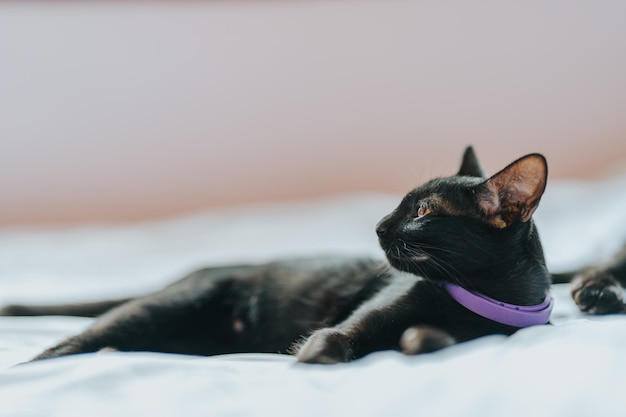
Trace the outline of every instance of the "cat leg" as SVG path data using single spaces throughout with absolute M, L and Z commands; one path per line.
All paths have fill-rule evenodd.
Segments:
M 373 297 L 358 308 L 344 321 L 333 327 L 323 328 L 312 333 L 309 338 L 296 349 L 296 357 L 299 362 L 329 364 L 349 361 L 379 350 L 398 349 L 398 342 L 403 331 L 416 322 L 424 313 L 424 305 L 420 302 L 422 297 L 416 286 L 417 277 L 403 275 L 396 278 L 386 287 Z
M 132 300 L 111 310 L 99 318 L 92 326 L 81 333 L 66 339 L 36 356 L 34 360 L 53 358 L 73 354 L 96 352 L 106 348 L 124 351 L 149 351 L 205 355 L 230 352 L 240 349 L 237 328 L 233 326 L 232 307 L 226 301 L 228 297 L 229 280 L 218 282 L 207 282 L 205 288 L 191 287 L 172 287 L 157 293 Z
M 584 271 L 575 276 L 572 282 L 571 293 L 573 299 L 581 311 L 591 314 L 605 314 L 626 313 L 626 307 L 623 296 L 623 288 L 610 269 L 604 270 L 591 268 Z
M 452 345 L 456 344 L 456 340 L 451 335 L 444 331 L 430 326 L 413 326 L 405 330 L 400 339 L 400 347 L 403 353 L 410 355 L 433 352 Z

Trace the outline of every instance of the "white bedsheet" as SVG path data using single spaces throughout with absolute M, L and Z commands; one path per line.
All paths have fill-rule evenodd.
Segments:
M 626 376 L 626 316 L 586 317 L 579 313 L 569 298 L 567 285 L 556 285 L 554 291 L 556 306 L 552 325 L 525 329 L 509 338 L 493 336 L 427 355 L 409 358 L 394 352 L 378 352 L 354 363 L 329 366 L 295 364 L 289 356 L 245 354 L 201 358 L 149 353 L 104 353 L 77 356 L 14 367 L 56 341 L 89 325 L 92 319 L 61 317 L 0 317 L 0 417 L 37 416 L 398 416 L 626 416 L 626 399 L 622 392 Z M 373 228 L 377 220 L 396 206 L 399 196 L 361 194 L 316 201 L 243 207 L 147 223 L 118 226 L 106 225 L 59 229 L 5 229 L 0 232 L 0 302 L 58 302 L 95 299 L 141 293 L 154 289 L 197 267 L 211 264 L 266 260 L 281 256 L 335 252 L 380 255 Z M 626 238 L 626 176 L 595 183 L 551 183 L 536 215 L 550 267 L 557 272 L 610 256 Z

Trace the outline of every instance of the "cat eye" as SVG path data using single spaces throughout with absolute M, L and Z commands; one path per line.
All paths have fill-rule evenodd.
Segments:
M 415 217 L 419 218 L 423 217 L 431 213 L 431 210 L 427 207 L 424 205 L 420 205 L 417 211 L 417 216 Z

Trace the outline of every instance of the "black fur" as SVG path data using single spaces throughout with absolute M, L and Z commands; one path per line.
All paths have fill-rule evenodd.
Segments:
M 356 359 L 376 350 L 399 349 L 411 354 L 426 352 L 489 334 L 511 334 L 518 329 L 482 318 L 459 305 L 441 288 L 440 283 L 451 282 L 512 304 L 534 305 L 544 300 L 550 283 L 537 230 L 530 218 L 545 188 L 547 169 L 544 158 L 535 154 L 520 159 L 489 179 L 483 178 L 483 170 L 469 147 L 457 175 L 432 180 L 408 193 L 398 207 L 378 224 L 376 231 L 388 262 L 373 259 L 323 258 L 278 261 L 263 265 L 248 265 L 211 268 L 197 271 L 157 293 L 134 299 L 98 304 L 47 307 L 11 306 L 5 308 L 4 314 L 43 314 L 47 312 L 92 315 L 103 313 L 89 329 L 48 349 L 35 358 L 42 359 L 109 348 L 130 351 L 141 350 L 206 355 L 233 352 L 271 352 L 294 353 L 300 362 L 331 363 Z
M 572 282 L 571 293 L 573 299 L 581 311 L 591 314 L 605 314 L 626 313 L 626 304 L 624 300 L 624 286 L 626 286 L 626 245 L 607 263 L 583 268 L 579 270 L 560 274 L 553 274 L 554 283 L 565 283 Z

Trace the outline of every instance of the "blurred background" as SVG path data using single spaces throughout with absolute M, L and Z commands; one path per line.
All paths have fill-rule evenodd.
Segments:
M 621 0 L 481 1 L 354 0 L 246 1 L 0 1 L 0 226 L 135 221 L 252 202 L 292 200 L 363 191 L 402 193 L 430 177 L 454 174 L 464 147 L 472 143 L 488 171 L 492 173 L 525 153 L 542 152 L 549 159 L 551 179 L 594 180 L 626 171 L 626 2 Z

